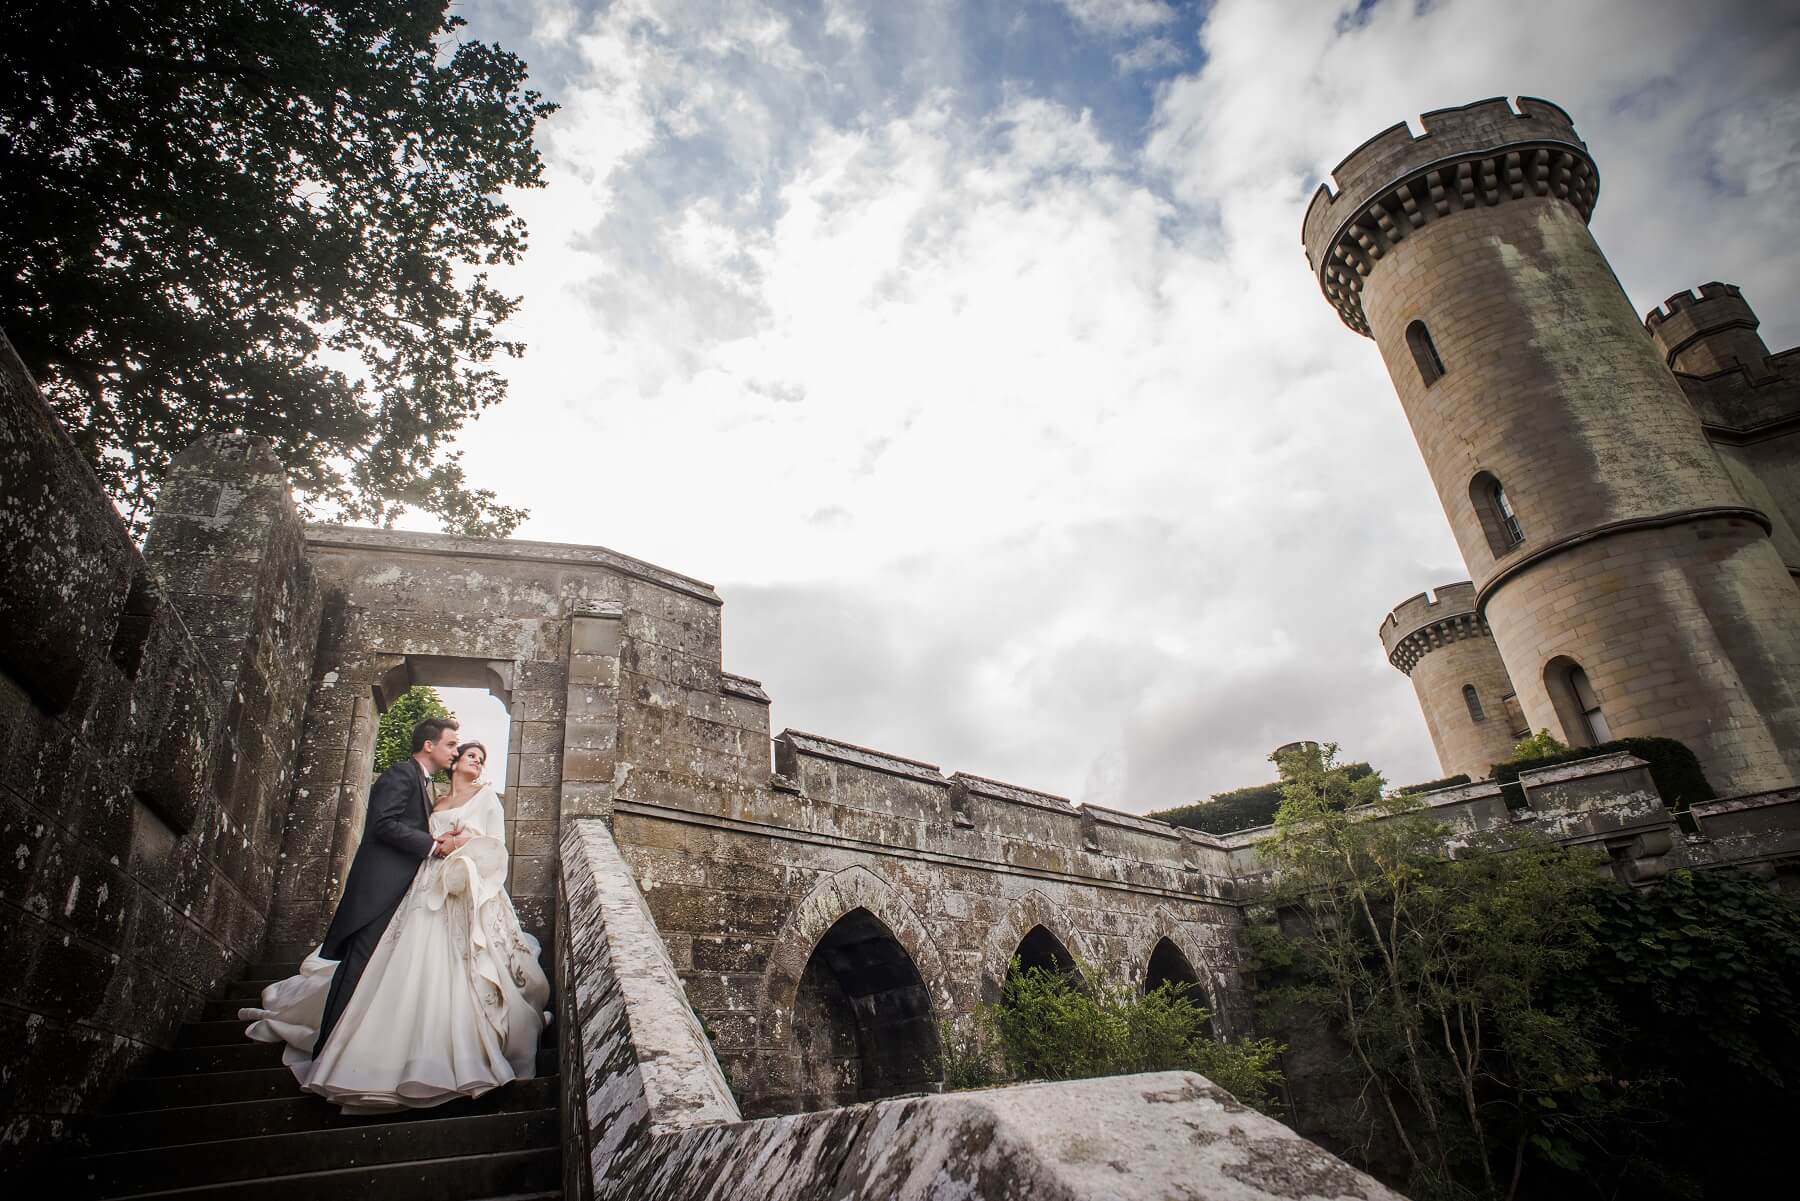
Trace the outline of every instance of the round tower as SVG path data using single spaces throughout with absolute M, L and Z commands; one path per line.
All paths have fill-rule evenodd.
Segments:
M 1435 595 L 1421 594 L 1399 604 L 1382 623 L 1379 636 L 1393 666 L 1411 678 L 1445 777 L 1464 773 L 1474 779 L 1486 778 L 1490 767 L 1509 758 L 1514 744 L 1522 735 L 1511 680 L 1486 622 L 1476 612 L 1474 583 L 1467 581 L 1438 587 Z
M 1384 359 L 1473 579 L 1475 615 L 1488 623 L 1528 723 L 1579 745 L 1630 735 L 1668 735 L 1690 744 L 1723 792 L 1789 786 L 1800 774 L 1800 596 L 1768 537 L 1769 519 L 1742 499 L 1587 228 L 1599 188 L 1598 172 L 1566 113 L 1545 101 L 1493 99 L 1424 115 L 1422 136 L 1396 124 L 1353 152 L 1334 172 L 1338 190 L 1322 186 L 1304 217 L 1304 246 L 1326 296 L 1350 328 L 1374 339 Z

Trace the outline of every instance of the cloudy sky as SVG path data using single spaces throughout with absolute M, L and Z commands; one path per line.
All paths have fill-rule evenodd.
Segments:
M 1219 0 L 1211 5 L 1142 0 L 846 0 L 785 4 L 744 0 L 473 0 L 471 33 L 517 50 L 561 111 L 541 129 L 550 187 L 521 197 L 534 249 L 504 283 L 525 298 L 509 398 L 465 438 L 471 478 L 534 512 L 521 537 L 604 545 L 713 582 L 725 598 L 726 668 L 766 681 L 777 728 L 790 726 L 1134 811 L 1269 779 L 1268 750 L 1296 737 L 1333 738 L 1401 784 L 1439 774 L 1408 680 L 1385 664 L 1375 629 L 1394 602 L 1466 575 L 1373 345 L 1345 330 L 1317 291 L 1298 243 L 1302 210 L 1324 173 L 1359 142 L 1395 120 L 1497 94 L 1543 95 L 1567 107 L 1599 161 L 1603 186 L 1594 229 L 1638 310 L 1714 277 L 1743 285 L 1774 347 L 1800 342 L 1800 9 L 1779 3 L 1640 0 Z

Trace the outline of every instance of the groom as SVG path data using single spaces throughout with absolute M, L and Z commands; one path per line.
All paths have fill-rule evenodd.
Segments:
M 415 724 L 411 739 L 412 755 L 383 771 L 371 788 L 362 839 L 348 875 L 345 889 L 321 947 L 321 956 L 339 961 L 328 993 L 313 1054 L 316 1059 L 349 1000 L 375 949 L 425 857 L 449 853 L 461 842 L 451 835 L 435 840 L 428 830 L 432 803 L 428 782 L 436 771 L 449 768 L 457 753 L 459 723 L 451 718 L 432 717 Z

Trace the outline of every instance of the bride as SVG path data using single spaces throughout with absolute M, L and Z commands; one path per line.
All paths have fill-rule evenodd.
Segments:
M 523 931 L 504 887 L 508 861 L 502 805 L 493 787 L 483 779 L 487 751 L 478 741 L 461 745 L 451 765 L 452 788 L 433 807 L 428 820 L 433 839 L 451 835 L 455 849 L 443 857 L 426 856 L 371 956 L 331 1035 L 314 1059 L 314 1046 L 336 963 L 313 951 L 296 975 L 266 987 L 261 1006 L 240 1009 L 250 1039 L 286 1043 L 282 1058 L 304 1089 L 342 1106 L 348 1114 L 428 1107 L 459 1097 L 474 1097 L 511 1080 L 532 1077 L 549 994 L 536 939 Z

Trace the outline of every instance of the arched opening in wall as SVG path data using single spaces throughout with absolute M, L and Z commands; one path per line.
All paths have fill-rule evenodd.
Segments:
M 358 699 L 351 723 L 349 754 L 345 762 L 333 855 L 335 879 L 343 879 L 359 842 L 377 762 L 376 749 L 382 718 L 412 687 L 434 688 L 459 722 L 459 742 L 481 741 L 486 751 L 486 775 L 502 796 L 509 850 L 515 848 L 520 831 L 515 790 L 520 758 L 520 724 L 511 720 L 510 708 L 515 672 L 514 662 L 425 655 L 383 655 L 374 665 L 379 671 L 370 691 Z M 528 929 L 540 936 L 548 932 L 539 917 L 522 911 Z M 514 876 L 531 867 L 515 856 L 510 867 Z M 541 829 L 526 833 L 549 833 L 549 821 Z
M 1022 939 L 1014 956 L 1021 972 L 1036 968 L 1046 971 L 1079 977 L 1078 967 L 1073 957 L 1058 938 L 1040 924 L 1033 927 Z
M 1545 686 L 1564 731 L 1564 740 L 1572 746 L 1592 746 L 1612 740 L 1613 736 L 1596 692 L 1581 664 L 1566 656 L 1557 656 L 1546 665 L 1544 676 Z
M 1425 323 L 1421 320 L 1414 320 L 1406 329 L 1405 337 L 1424 384 L 1429 387 L 1436 383 L 1446 372 Z
M 869 911 L 858 907 L 841 917 L 816 944 L 801 978 L 791 1023 L 799 1060 L 798 1088 L 804 1109 L 826 1108 L 924 1090 L 937 1081 L 939 1046 L 929 993 L 913 961 L 891 930 Z
M 1147 994 L 1164 985 L 1173 985 L 1180 990 L 1180 995 L 1198 1007 L 1209 1010 L 1210 1006 L 1198 974 L 1182 951 L 1167 936 L 1159 939 L 1151 953 L 1144 978 L 1144 992 Z M 1205 1026 L 1210 1034 L 1212 1027 L 1210 1015 Z
M 1485 712 L 1477 689 L 1471 684 L 1465 684 L 1462 690 L 1464 701 L 1472 721 L 1481 722 L 1485 720 Z
M 1525 541 L 1522 527 L 1500 480 L 1490 472 L 1483 471 L 1476 474 L 1470 485 L 1470 499 L 1495 558 L 1503 557 Z

